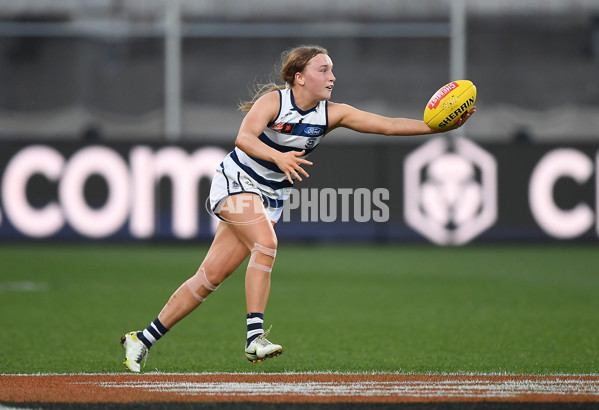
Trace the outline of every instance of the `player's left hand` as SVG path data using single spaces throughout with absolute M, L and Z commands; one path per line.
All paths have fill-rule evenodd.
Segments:
M 476 106 L 474 106 L 466 113 L 461 116 L 456 120 L 454 121 L 454 125 L 451 127 L 446 130 L 448 131 L 453 130 L 459 128 L 464 125 L 469 118 L 476 112 Z

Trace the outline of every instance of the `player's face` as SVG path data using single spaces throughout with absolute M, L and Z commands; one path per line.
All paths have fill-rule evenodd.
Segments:
M 318 100 L 326 100 L 330 99 L 336 77 L 333 74 L 333 64 L 331 58 L 325 54 L 318 54 L 309 61 L 302 74 L 304 75 L 306 89 Z

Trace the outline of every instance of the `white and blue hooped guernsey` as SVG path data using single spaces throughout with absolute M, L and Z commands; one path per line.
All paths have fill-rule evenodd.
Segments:
M 284 201 L 289 197 L 289 189 L 292 185 L 275 163 L 250 156 L 237 147 L 225 158 L 218 168 L 212 183 L 210 195 L 211 208 L 218 215 L 218 208 L 224 198 L 229 196 L 245 192 L 250 192 L 260 195 L 271 220 L 275 223 L 280 217 Z M 260 141 L 281 152 L 305 150 L 305 155 L 301 158 L 306 158 L 316 147 L 325 135 L 328 125 L 327 101 L 322 101 L 315 107 L 306 111 L 299 109 L 295 104 L 292 89 L 287 88 L 278 90 L 280 99 L 280 108 L 276 119 L 268 125 L 259 137 Z

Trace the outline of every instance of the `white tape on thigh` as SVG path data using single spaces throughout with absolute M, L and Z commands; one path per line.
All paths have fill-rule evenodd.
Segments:
M 276 249 L 271 249 L 263 246 L 255 242 L 253 249 L 252 247 L 250 259 L 248 264 L 248 268 L 254 268 L 270 273 L 272 269 L 276 255 Z M 257 261 L 259 253 L 267 257 L 268 260 L 263 263 Z
M 186 281 L 186 284 L 196 299 L 201 302 L 205 301 L 205 297 L 202 297 L 199 293 L 200 288 L 203 287 L 208 293 L 208 294 L 216 290 L 217 290 L 218 286 L 213 285 L 207 278 L 204 267 L 200 267 L 194 276 L 193 276 Z

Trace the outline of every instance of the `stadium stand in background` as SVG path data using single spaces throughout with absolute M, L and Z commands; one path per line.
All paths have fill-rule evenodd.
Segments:
M 333 99 L 388 115 L 421 117 L 425 102 L 439 86 L 448 81 L 448 39 L 438 35 L 400 36 L 393 31 L 394 24 L 417 30 L 432 23 L 442 27 L 448 20 L 449 2 L 442 0 L 401 1 L 389 0 L 305 0 L 300 3 L 277 0 L 180 0 L 183 32 L 181 129 L 183 141 L 233 140 L 242 114 L 235 109 L 239 100 L 249 97 L 249 84 L 268 81 L 282 50 L 301 43 L 317 43 L 327 47 L 338 68 L 335 73 L 338 79 Z M 164 104 L 165 2 L 158 0 L 90 0 L 83 2 L 67 0 L 2 0 L 0 4 L 0 139 L 160 140 L 164 138 Z M 479 88 L 477 119 L 469 124 L 468 137 L 481 141 L 597 141 L 599 118 L 599 3 L 595 0 L 547 1 L 523 0 L 481 1 L 464 0 L 467 8 L 467 75 Z M 346 27 L 344 34 L 326 35 L 326 26 Z M 356 135 L 339 131 L 339 139 L 356 140 Z M 257 27 L 271 31 L 249 35 Z M 384 31 L 375 36 L 368 34 L 380 28 Z M 303 34 L 291 33 L 296 26 Z M 318 25 L 320 31 L 309 32 Z

